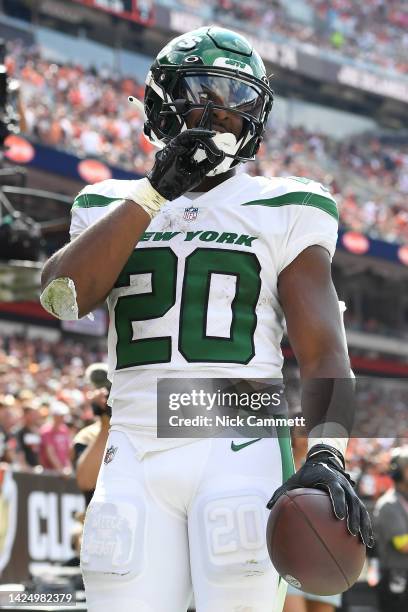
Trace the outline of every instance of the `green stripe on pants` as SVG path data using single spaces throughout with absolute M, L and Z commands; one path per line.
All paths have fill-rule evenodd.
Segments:
M 290 435 L 290 431 L 288 427 L 279 427 L 277 430 L 278 439 L 280 448 L 282 469 L 282 481 L 285 482 L 295 471 Z M 276 601 L 275 603 L 273 612 L 282 612 L 285 601 L 288 585 L 280 576 L 279 578 Z

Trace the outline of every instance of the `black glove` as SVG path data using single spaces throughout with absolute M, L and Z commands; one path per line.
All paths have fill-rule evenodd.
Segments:
M 173 200 L 200 184 L 208 172 L 220 164 L 226 156 L 216 145 L 212 139 L 216 132 L 201 128 L 192 128 L 181 133 L 175 137 L 161 150 L 155 156 L 155 164 L 147 176 L 153 188 L 161 195 L 169 200 Z M 205 150 L 206 158 L 199 163 L 193 159 L 194 154 L 199 148 Z
M 276 491 L 267 505 L 270 510 L 280 497 L 288 491 L 298 488 L 315 488 L 324 490 L 329 493 L 335 515 L 340 520 L 347 518 L 347 527 L 349 532 L 355 536 L 359 533 L 363 542 L 367 547 L 372 548 L 374 544 L 374 540 L 370 517 L 364 505 L 354 491 L 354 483 L 344 469 L 344 460 L 340 452 L 329 446 L 321 444 L 313 446 L 308 453 L 304 465 L 280 487 Z

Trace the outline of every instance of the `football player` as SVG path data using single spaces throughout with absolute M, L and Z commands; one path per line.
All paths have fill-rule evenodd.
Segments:
M 106 299 L 111 314 L 108 339 L 112 418 L 105 456 L 85 522 L 81 560 L 89 612 L 179 612 L 186 610 L 193 590 L 197 612 L 269 612 L 279 609 L 279 579 L 270 562 L 265 544 L 266 502 L 271 507 L 285 490 L 303 485 L 328 489 L 337 518 L 346 520 L 349 531 L 370 546 L 372 536 L 368 515 L 354 492 L 343 465 L 347 434 L 341 427 L 329 438 L 320 426 L 322 414 L 304 404 L 312 423 L 307 461 L 293 476 L 289 439 L 266 438 L 238 444 L 229 438 L 159 438 L 156 434 L 157 379 L 167 377 L 267 379 L 280 378 L 283 359 L 280 347 L 284 322 L 304 380 L 349 378 L 349 362 L 343 336 L 343 328 L 330 270 L 337 238 L 338 212 L 334 199 L 322 185 L 301 177 L 253 177 L 236 171 L 239 164 L 255 159 L 274 99 L 261 57 L 241 35 L 216 27 L 204 27 L 173 39 L 158 55 L 147 77 L 144 105 L 146 137 L 160 148 L 151 171 L 141 180 L 108 180 L 83 188 L 72 207 L 71 242 L 50 258 L 43 270 L 41 303 L 58 318 L 84 317 Z

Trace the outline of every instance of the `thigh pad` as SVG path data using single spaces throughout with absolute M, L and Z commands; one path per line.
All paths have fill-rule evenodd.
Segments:
M 117 502 L 92 500 L 88 509 L 86 516 L 81 552 L 81 566 L 84 573 L 93 572 L 131 577 L 136 576 L 142 571 L 145 557 L 144 544 L 144 539 L 146 515 L 144 504 L 140 498 L 131 503 L 123 501 Z
M 263 575 L 266 571 L 270 570 L 271 565 L 266 546 L 266 529 L 267 511 L 265 507 L 265 495 L 252 490 L 246 493 L 241 491 L 235 495 L 229 491 L 226 495 L 209 496 L 201 500 L 196 507 L 196 518 L 198 525 L 195 537 L 199 539 L 198 543 L 201 550 L 203 568 L 209 578 L 219 580 L 234 576 L 250 577 Z

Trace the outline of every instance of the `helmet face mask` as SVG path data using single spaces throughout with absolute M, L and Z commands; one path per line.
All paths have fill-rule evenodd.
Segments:
M 233 151 L 225 151 L 227 157 L 231 157 L 229 167 L 254 159 L 262 139 L 267 119 L 273 103 L 273 96 L 262 60 L 243 37 L 228 30 L 212 27 L 203 28 L 179 37 L 169 43 L 159 54 L 146 79 L 145 106 L 146 120 L 144 128 L 145 134 L 151 143 L 161 148 L 179 133 L 187 129 L 188 117 L 192 111 L 201 111 L 200 127 L 212 129 L 214 110 L 221 109 L 240 118 L 242 128 Z

